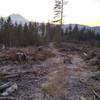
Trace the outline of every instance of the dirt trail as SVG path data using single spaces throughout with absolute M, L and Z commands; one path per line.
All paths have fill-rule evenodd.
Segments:
M 64 58 L 64 53 L 59 52 L 54 46 L 52 42 L 49 46 L 49 47 L 51 50 L 51 51 L 57 56 L 51 59 L 52 61 L 53 62 L 54 62 L 59 65 L 60 62 L 60 66 L 64 66 L 66 69 L 67 73 L 66 80 L 68 84 L 67 85 L 68 89 L 67 93 L 68 91 L 67 96 L 67 100 L 82 100 L 80 99 L 83 95 L 86 99 L 87 100 L 93 100 L 93 95 L 91 89 L 90 89 L 83 83 L 81 82 L 83 81 L 87 81 L 87 80 L 92 74 L 93 73 L 89 70 L 87 70 L 87 65 L 85 61 L 84 61 L 80 55 L 76 54 L 68 54 L 67 57 L 69 57 L 71 61 L 71 63 L 63 63 L 66 58 L 65 56 Z

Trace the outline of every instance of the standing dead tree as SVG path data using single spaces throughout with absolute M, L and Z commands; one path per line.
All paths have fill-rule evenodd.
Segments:
M 69 2 L 64 2 L 64 0 L 55 0 L 54 11 L 54 21 L 52 22 L 56 23 L 59 22 L 62 27 L 63 21 L 63 9 L 64 7 L 63 6 Z

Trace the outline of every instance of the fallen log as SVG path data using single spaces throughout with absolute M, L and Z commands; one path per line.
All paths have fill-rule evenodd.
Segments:
M 14 83 L 9 82 L 0 86 L 0 92 L 6 89 L 12 85 Z
M 0 100 L 16 100 L 16 98 L 7 96 L 8 97 L 0 97 Z
M 100 100 L 100 95 L 94 90 L 92 90 L 95 96 Z
M 0 75 L 0 79 L 4 79 L 11 78 L 20 77 L 26 74 L 32 74 L 36 76 L 42 76 L 48 72 L 35 71 L 30 70 L 32 71 L 27 71 L 15 73 L 3 73 Z
M 100 100 L 100 95 L 95 91 L 91 85 L 84 82 L 80 80 L 80 82 L 86 85 L 89 90 L 90 88 L 93 94 L 94 95 L 96 96 L 93 98 L 97 97 L 95 98 L 99 98 L 97 99 Z M 95 99 L 94 99 L 94 100 L 95 100 Z
M 7 88 L 1 95 L 4 96 L 8 96 L 9 95 L 18 89 L 18 87 L 16 83 L 14 83 L 14 84 Z
M 20 74 L 18 73 L 14 73 L 12 74 L 2 75 L 4 76 L 0 77 L 0 79 L 4 79 L 11 78 L 20 77 Z

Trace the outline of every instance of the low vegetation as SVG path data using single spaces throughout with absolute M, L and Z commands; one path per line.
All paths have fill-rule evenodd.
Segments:
M 41 89 L 42 92 L 44 96 L 44 100 L 50 100 L 48 99 L 53 100 L 65 100 L 66 99 L 67 87 L 66 76 L 66 72 L 62 66 L 61 68 L 49 74 L 48 79 L 48 81 L 46 83 L 42 84 Z

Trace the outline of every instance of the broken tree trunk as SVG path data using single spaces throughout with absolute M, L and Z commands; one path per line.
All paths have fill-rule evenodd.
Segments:
M 18 87 L 16 83 L 14 83 L 14 84 L 8 87 L 1 95 L 3 96 L 7 96 L 12 93 L 16 90 L 18 89 Z

